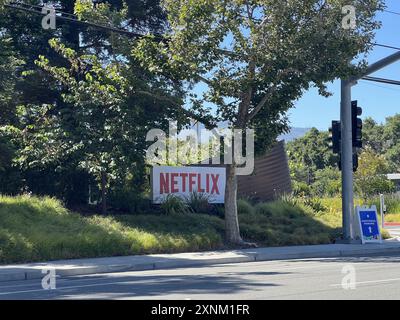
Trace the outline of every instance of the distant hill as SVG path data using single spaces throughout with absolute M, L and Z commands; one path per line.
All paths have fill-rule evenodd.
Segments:
M 279 136 L 278 140 L 285 140 L 285 142 L 289 142 L 302 137 L 311 129 L 309 128 L 297 128 L 293 127 L 295 128 L 291 128 L 291 130 L 289 133 Z

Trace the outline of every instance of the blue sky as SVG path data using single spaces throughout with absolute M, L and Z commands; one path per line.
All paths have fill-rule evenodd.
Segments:
M 336 81 L 328 86 L 330 91 L 335 94 L 332 97 L 326 98 L 319 96 L 317 90 L 313 89 L 305 93 L 303 97 L 295 104 L 296 108 L 290 110 L 289 115 L 291 126 L 296 127 L 315 127 L 322 130 L 327 130 L 333 120 L 340 118 L 340 82 Z M 358 100 L 360 105 L 363 109 L 363 118 L 367 117 L 371 117 L 378 122 L 384 122 L 386 117 L 393 115 L 400 112 L 400 86 L 381 84 L 365 81 L 361 81 L 353 88 L 352 95 L 353 100 Z M 382 21 L 382 28 L 377 31 L 376 38 L 377 43 L 385 44 L 400 47 L 400 15 L 383 12 L 378 15 L 378 20 Z M 374 76 L 383 77 L 396 80 L 400 80 L 400 61 L 374 74 Z M 368 58 L 368 62 L 372 63 L 389 55 L 395 52 L 395 50 L 376 47 L 371 53 Z M 400 0 L 386 0 L 387 10 L 400 13 Z

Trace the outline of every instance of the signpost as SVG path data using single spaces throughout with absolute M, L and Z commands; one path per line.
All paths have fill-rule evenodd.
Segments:
M 380 194 L 380 205 L 381 221 L 381 228 L 384 229 L 385 227 L 385 214 L 387 210 L 386 207 L 384 199 L 384 195 L 382 194 Z
M 221 167 L 180 167 L 158 166 L 154 166 L 152 170 L 151 180 L 152 190 L 152 199 L 154 203 L 159 204 L 163 202 L 168 195 L 173 194 L 185 198 L 189 197 L 191 193 L 195 193 L 204 194 L 208 199 L 210 203 L 224 203 L 225 193 L 226 173 L 226 169 Z
M 356 207 L 357 219 L 359 223 L 360 231 L 360 236 L 362 244 L 369 243 L 382 243 L 382 238 L 381 233 L 379 228 L 379 224 L 376 206 L 372 206 L 371 208 L 363 207 Z

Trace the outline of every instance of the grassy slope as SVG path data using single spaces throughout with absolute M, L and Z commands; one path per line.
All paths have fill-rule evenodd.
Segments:
M 35 261 L 74 258 L 124 255 L 135 254 L 215 249 L 223 246 L 221 235 L 223 224 L 220 219 L 208 216 L 191 215 L 171 217 L 163 216 L 136 216 L 102 217 L 98 216 L 84 217 L 67 211 L 58 201 L 48 198 L 24 197 L 0 197 L 0 263 Z
M 339 225 L 335 219 L 328 220 L 326 216 L 318 216 L 309 208 L 296 205 L 292 205 L 286 202 L 280 201 L 269 203 L 260 204 L 251 209 L 243 210 L 243 202 L 239 200 L 239 213 L 241 229 L 243 235 L 246 239 L 257 242 L 262 245 L 271 246 L 294 245 L 317 244 L 331 243 L 340 233 Z
M 326 223 L 332 226 L 337 225 L 335 226 L 340 227 L 342 223 L 341 221 L 342 217 L 342 199 L 338 197 L 328 198 L 321 199 L 321 202 L 326 209 L 321 215 Z M 400 221 L 400 214 L 395 214 L 392 212 L 396 212 L 397 205 L 393 202 L 388 208 L 388 213 L 385 217 L 386 221 Z M 369 206 L 376 205 L 378 209 L 378 218 L 380 222 L 379 205 L 379 198 L 366 202 L 361 199 L 355 199 L 355 206 L 367 205 Z M 383 238 L 386 239 L 390 238 L 389 233 L 385 230 L 381 230 Z
M 223 220 L 209 215 L 191 214 L 167 216 L 153 215 L 130 215 L 101 217 L 101 216 L 84 217 L 70 212 L 58 201 L 50 198 L 20 196 L 18 197 L 0 197 L 0 263 L 35 261 L 75 258 L 154 253 L 165 253 L 219 249 L 226 248 L 223 242 L 224 224 Z M 335 203 L 325 204 L 328 209 L 325 213 L 317 214 L 309 207 L 281 201 L 253 206 L 244 201 L 239 201 L 239 216 L 242 234 L 246 240 L 256 242 L 262 246 L 273 246 L 329 243 L 339 235 L 341 222 L 341 215 Z

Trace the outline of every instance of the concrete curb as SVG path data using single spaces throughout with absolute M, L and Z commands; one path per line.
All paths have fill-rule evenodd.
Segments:
M 177 268 L 206 266 L 233 263 L 254 262 L 295 259 L 329 258 L 354 257 L 368 255 L 400 254 L 400 246 L 378 247 L 369 248 L 365 246 L 362 247 L 354 248 L 344 250 L 339 248 L 328 248 L 331 250 L 308 250 L 300 251 L 300 246 L 298 252 L 279 252 L 279 248 L 271 248 L 271 251 L 278 251 L 276 252 L 267 252 L 263 253 L 251 252 L 253 250 L 232 251 L 238 255 L 230 257 L 219 257 L 188 259 L 186 260 L 180 259 L 164 261 L 156 257 L 153 261 L 142 263 L 126 263 L 105 265 L 75 266 L 70 268 L 60 265 L 60 266 L 49 264 L 41 264 L 31 268 L 22 268 L 19 270 L 0 272 L 0 282 L 37 279 L 43 278 L 42 269 L 56 268 L 56 275 L 63 277 L 94 274 L 134 271 L 141 271 Z

